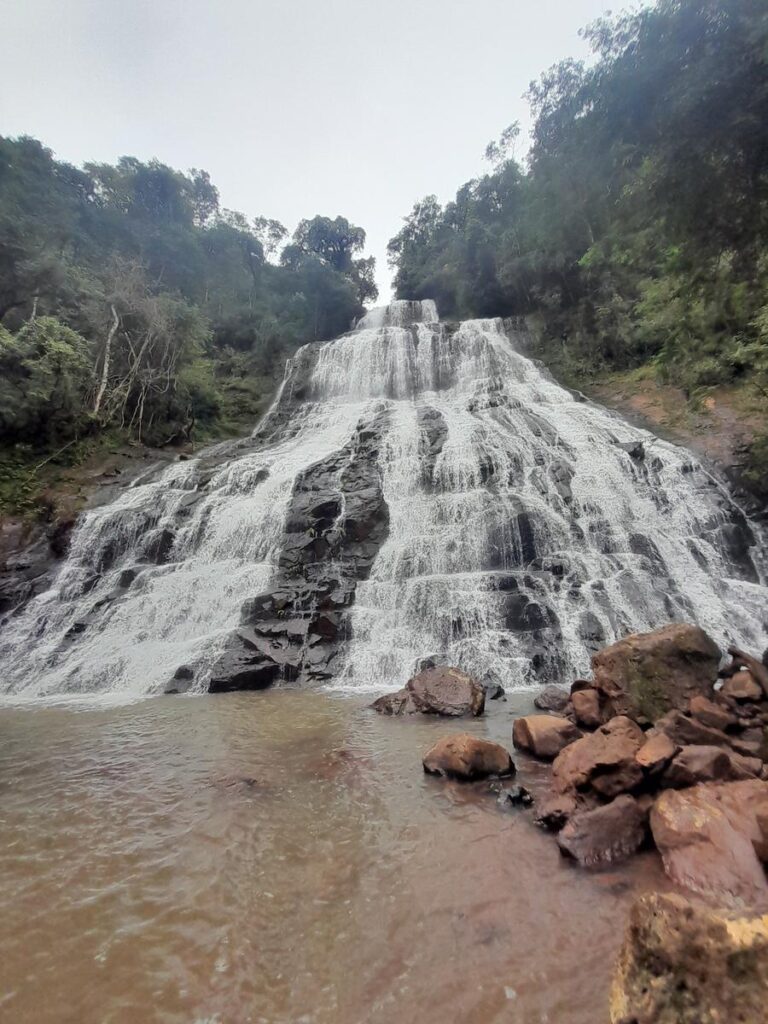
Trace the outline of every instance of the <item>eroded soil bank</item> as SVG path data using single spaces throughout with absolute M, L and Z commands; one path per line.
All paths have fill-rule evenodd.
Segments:
M 159 698 L 120 708 L 6 707 L 0 710 L 0 780 L 4 828 L 0 832 L 0 1004 L 3 1016 L 20 1024 L 111 1022 L 337 1024 L 461 1021 L 465 1024 L 607 1024 L 609 986 L 630 903 L 642 891 L 668 888 L 655 854 L 641 855 L 623 868 L 593 873 L 575 868 L 523 810 L 501 811 L 484 783 L 462 785 L 424 776 L 420 758 L 440 734 L 468 730 L 511 746 L 512 719 L 533 708 L 525 694 L 493 703 L 482 720 L 392 720 L 369 711 L 366 698 L 286 690 L 252 694 Z M 549 770 L 517 753 L 518 781 L 536 791 Z

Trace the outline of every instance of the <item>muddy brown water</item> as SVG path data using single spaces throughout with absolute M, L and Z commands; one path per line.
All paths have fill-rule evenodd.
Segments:
M 655 855 L 643 854 L 626 867 L 602 873 L 581 872 L 561 857 L 552 838 L 536 829 L 525 811 L 500 812 L 484 785 L 464 787 L 423 776 L 420 756 L 442 732 L 467 729 L 511 744 L 511 722 L 521 700 L 494 704 L 487 718 L 469 723 L 380 718 L 361 699 L 306 692 L 268 693 L 157 699 L 119 708 L 4 708 L 0 717 L 0 1019 L 18 1024 L 247 1024 L 447 1024 L 607 1024 L 607 998 L 612 966 L 634 895 L 664 885 Z M 519 780 L 536 788 L 544 771 L 518 757 Z

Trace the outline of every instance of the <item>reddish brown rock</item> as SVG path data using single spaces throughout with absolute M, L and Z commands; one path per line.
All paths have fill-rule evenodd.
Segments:
M 636 761 L 644 771 L 651 775 L 657 774 L 667 766 L 679 749 L 664 732 L 654 732 L 653 736 L 648 736 L 636 755 Z
M 554 685 L 547 685 L 536 695 L 533 702 L 535 707 L 540 710 L 559 712 L 563 711 L 566 706 L 569 702 L 569 693 L 564 689 Z
M 678 710 L 673 710 L 656 722 L 655 731 L 665 733 L 673 742 L 680 746 L 694 744 L 730 747 L 730 738 L 720 731 L 705 725 L 697 719 L 686 716 Z
M 425 669 L 411 679 L 403 690 L 381 697 L 371 706 L 380 713 L 393 715 L 419 713 L 451 717 L 478 716 L 483 713 L 485 701 L 485 691 L 481 684 L 459 669 L 447 667 Z
M 493 776 L 507 776 L 515 773 L 515 766 L 508 751 L 500 745 L 465 733 L 442 737 L 427 753 L 423 760 L 424 770 L 429 773 L 467 781 Z
M 748 670 L 742 670 L 726 679 L 720 692 L 725 696 L 733 699 L 739 702 L 758 701 L 763 697 L 763 689 Z
M 690 901 L 678 894 L 651 893 L 641 897 L 631 908 L 628 929 L 615 971 L 610 1000 L 610 1024 L 760 1024 L 765 1024 L 768 983 L 768 916 L 739 918 Z
M 535 801 L 534 820 L 536 824 L 551 831 L 557 831 L 562 828 L 577 809 L 577 801 L 575 796 L 571 794 L 561 794 L 552 792 Z
M 731 760 L 727 752 L 722 748 L 711 746 L 690 745 L 682 747 L 664 774 L 663 785 L 675 788 L 684 788 L 701 782 L 730 781 L 744 776 L 737 772 L 734 776 Z
M 558 834 L 557 841 L 562 851 L 573 857 L 584 866 L 593 866 L 621 861 L 633 854 L 642 844 L 646 831 L 646 813 L 632 796 L 624 795 L 618 797 L 610 803 L 591 810 L 575 813 Z
M 625 716 L 619 716 L 599 728 L 595 733 L 585 736 L 567 747 L 558 755 L 553 766 L 553 788 L 560 793 L 584 789 L 590 786 L 603 796 L 610 797 L 633 788 L 642 780 L 642 770 L 636 760 L 636 755 L 644 741 L 644 734 L 638 725 Z
M 545 760 L 552 760 L 569 744 L 579 739 L 582 733 L 567 719 L 551 715 L 533 715 L 519 718 L 513 723 L 513 743 L 516 748 L 529 752 Z
M 571 702 L 577 723 L 587 728 L 596 728 L 602 724 L 603 718 L 601 711 L 599 692 L 593 689 L 582 689 L 572 693 Z
M 737 726 L 737 719 L 725 708 L 704 696 L 698 695 L 691 699 L 689 708 L 691 715 L 704 725 L 724 732 L 728 729 Z
M 633 634 L 598 652 L 592 657 L 593 685 L 604 694 L 607 714 L 626 715 L 638 721 L 654 721 L 670 709 L 687 709 L 690 699 L 698 694 L 711 696 L 718 669 L 721 652 L 702 629 L 689 624 L 671 624 L 651 633 Z
M 762 727 L 745 729 L 740 735 L 730 737 L 731 745 L 735 751 L 747 757 L 757 757 L 763 760 L 766 751 L 765 732 Z
M 765 850 L 766 840 L 760 822 L 768 812 L 768 783 L 757 779 L 737 782 L 700 784 L 689 789 L 664 791 L 655 802 L 650 818 L 652 832 L 667 873 L 674 882 L 704 895 L 725 899 L 739 899 L 758 904 L 768 902 L 768 883 L 757 853 Z

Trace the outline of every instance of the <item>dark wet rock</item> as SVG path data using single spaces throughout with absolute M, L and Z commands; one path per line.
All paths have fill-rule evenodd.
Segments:
M 523 786 L 518 785 L 511 787 L 502 787 L 497 790 L 497 801 L 501 806 L 528 807 L 532 806 L 534 802 L 534 798 L 530 791 Z
M 550 684 L 544 687 L 534 698 L 533 704 L 540 710 L 559 712 L 563 710 L 569 702 L 570 698 L 568 691 L 555 685 Z
M 437 459 L 442 451 L 448 432 L 447 425 L 441 413 L 435 408 L 428 406 L 421 406 L 417 411 L 417 423 L 419 431 L 419 451 L 422 467 L 422 479 L 425 487 L 430 488 L 434 486 L 434 470 Z
M 515 773 L 515 766 L 508 751 L 501 745 L 466 734 L 453 734 L 440 739 L 425 755 L 423 762 L 425 772 L 462 780 L 469 781 L 494 776 L 507 776 Z
M 558 834 L 557 841 L 561 850 L 578 861 L 582 866 L 591 867 L 619 862 L 626 859 L 639 849 L 646 835 L 646 814 L 640 804 L 632 796 L 624 795 L 618 797 L 609 804 L 585 811 L 576 811 Z
M 590 611 L 586 611 L 581 614 L 579 621 L 579 634 L 583 640 L 588 650 L 597 651 L 605 640 L 605 631 L 600 621 L 594 613 Z
M 520 717 L 513 723 L 513 743 L 516 748 L 530 753 L 544 760 L 554 760 L 563 749 L 580 738 L 582 734 L 578 728 L 566 718 L 546 714 Z
M 380 697 L 371 706 L 380 713 L 391 715 L 419 713 L 451 717 L 478 716 L 483 713 L 485 701 L 485 690 L 479 682 L 457 668 L 440 667 L 425 670 L 412 678 L 401 691 Z
M 667 873 L 674 882 L 695 892 L 723 900 L 740 899 L 752 904 L 768 902 L 768 882 L 760 860 L 768 855 L 768 836 L 764 830 L 768 818 L 768 783 L 757 779 L 719 784 L 708 783 L 681 790 L 665 790 L 658 798 L 651 812 L 651 829 Z
M 625 940 L 617 962 L 610 998 L 610 1024 L 765 1024 L 765 994 L 768 989 L 768 919 L 764 917 L 743 917 L 687 900 L 680 894 L 651 893 L 640 897 L 631 908 Z
M 347 638 L 349 610 L 354 600 L 357 583 L 368 576 L 372 564 L 389 531 L 389 514 L 382 490 L 380 474 L 374 456 L 384 418 L 359 427 L 348 444 L 299 475 L 295 483 L 286 519 L 286 529 L 278 560 L 278 570 L 269 592 L 246 600 L 243 606 L 241 627 L 230 638 L 227 650 L 214 668 L 211 689 L 262 688 L 280 679 L 303 682 L 323 681 L 331 677 L 338 667 L 341 649 Z
M 602 726 L 594 733 L 585 736 L 566 747 L 557 757 L 553 766 L 553 788 L 558 792 L 575 792 L 590 787 L 603 796 L 609 798 L 632 789 L 642 780 L 642 771 L 635 758 L 645 740 L 643 732 L 635 723 L 625 716 L 618 716 Z
M 118 587 L 122 589 L 127 589 L 135 580 L 139 573 L 139 568 L 128 568 L 121 571 L 118 580 Z
M 551 792 L 536 800 L 534 818 L 536 824 L 550 831 L 559 831 L 577 810 L 577 800 L 574 794 L 566 793 L 557 793 Z
M 637 440 L 628 442 L 620 442 L 617 446 L 627 453 L 632 460 L 639 462 L 643 461 L 646 455 L 644 444 L 642 440 Z
M 147 560 L 156 564 L 161 565 L 169 561 L 175 539 L 175 534 L 171 529 L 163 528 L 149 531 L 140 550 L 141 556 Z
M 592 659 L 594 686 L 602 692 L 610 714 L 627 715 L 639 721 L 652 722 L 669 710 L 687 708 L 690 699 L 698 694 L 711 697 L 720 659 L 720 651 L 703 630 L 693 625 L 674 623 L 650 633 L 630 635 L 595 654 Z

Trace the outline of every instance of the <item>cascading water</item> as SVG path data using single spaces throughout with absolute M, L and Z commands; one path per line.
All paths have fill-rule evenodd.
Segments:
M 125 696 L 159 693 L 171 685 L 198 691 L 264 685 L 284 677 L 379 692 L 402 685 L 421 658 L 433 657 L 510 688 L 584 674 L 593 649 L 627 632 L 653 628 L 671 620 L 694 621 L 718 639 L 762 650 L 768 629 L 760 550 L 752 528 L 724 490 L 693 456 L 568 393 L 519 351 L 523 336 L 494 319 L 441 325 L 433 302 L 399 303 L 367 313 L 352 332 L 330 343 L 304 346 L 289 363 L 281 390 L 266 419 L 248 441 L 222 445 L 127 488 L 119 500 L 83 515 L 66 561 L 51 587 L 5 623 L 0 634 L 0 688 L 13 697 L 109 693 Z

